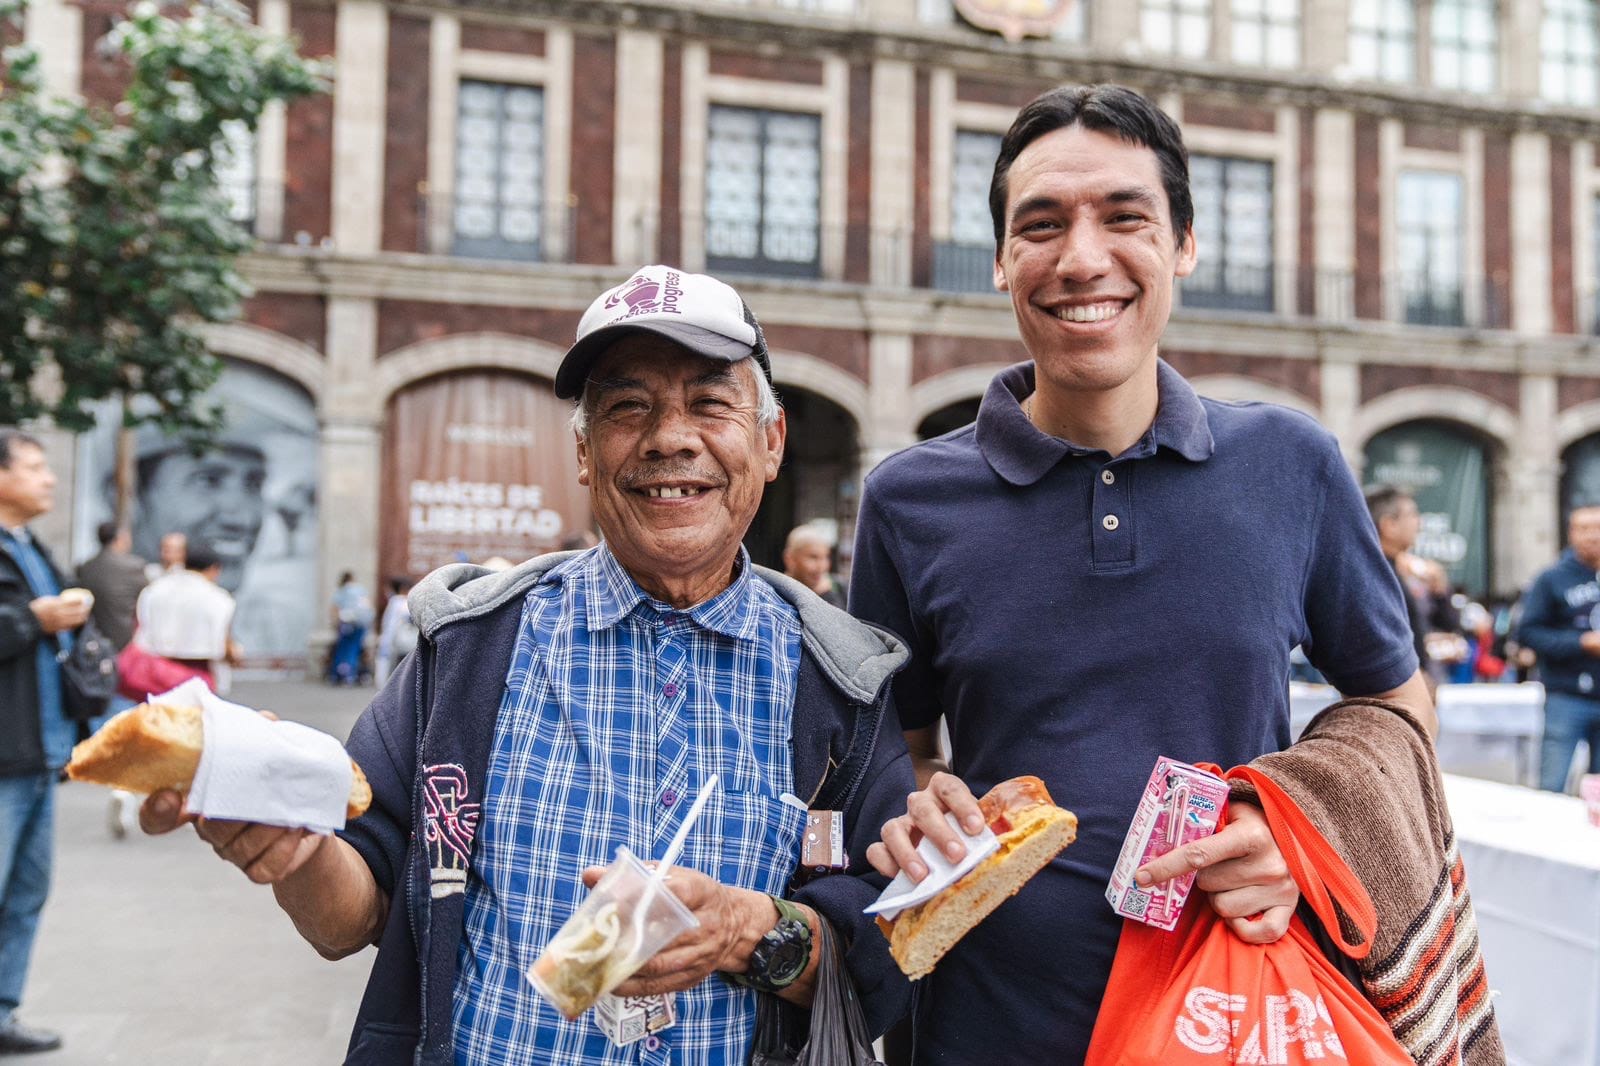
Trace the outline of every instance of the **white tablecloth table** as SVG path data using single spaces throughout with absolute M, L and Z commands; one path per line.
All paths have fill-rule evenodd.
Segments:
M 1510 1066 L 1600 1066 L 1600 827 L 1589 826 L 1584 803 L 1576 798 L 1501 783 L 1446 774 L 1445 787 L 1475 909 L 1488 976 Z
M 1542 685 L 1532 682 L 1519 684 L 1449 684 L 1438 686 L 1436 700 L 1441 729 L 1436 745 L 1442 768 L 1475 776 L 1531 785 L 1537 783 L 1537 755 L 1542 726 L 1544 694 Z M 1295 682 L 1290 684 L 1292 733 L 1296 737 L 1316 713 L 1339 697 L 1332 686 Z

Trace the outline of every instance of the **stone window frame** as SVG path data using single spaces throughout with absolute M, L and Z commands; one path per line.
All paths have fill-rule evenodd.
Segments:
M 705 269 L 706 253 L 703 226 L 709 113 L 712 104 L 819 115 L 820 125 L 819 227 L 819 271 L 816 280 L 839 281 L 845 278 L 849 137 L 849 63 L 839 55 L 822 56 L 822 84 L 811 85 L 710 73 L 710 46 L 704 41 L 685 42 L 682 55 L 681 168 L 679 203 L 682 265 L 693 272 Z
M 544 34 L 544 55 L 536 56 L 462 48 L 460 19 L 456 14 L 437 14 L 432 17 L 430 37 L 426 210 L 427 253 L 450 256 L 453 244 L 458 90 L 463 79 L 542 88 L 544 100 L 543 204 L 573 206 L 571 187 L 573 37 L 570 28 L 554 24 L 532 25 Z M 540 262 L 566 262 L 570 257 L 569 228 L 552 226 L 541 233 Z
M 1300 172 L 1299 148 L 1300 122 L 1297 110 L 1290 106 L 1276 108 L 1273 133 L 1192 124 L 1183 120 L 1182 98 L 1173 93 L 1159 102 L 1182 126 L 1186 148 L 1192 154 L 1259 160 L 1273 164 L 1273 223 L 1272 256 L 1274 271 L 1271 314 L 1282 317 L 1297 314 L 1296 266 L 1299 262 L 1300 205 L 1298 176 Z M 1201 245 L 1197 252 L 1203 261 L 1207 250 Z
M 1417 3 L 1413 0 L 1368 0 L 1376 6 L 1377 21 L 1371 26 L 1358 26 L 1353 10 L 1348 18 L 1346 30 L 1347 64 L 1352 74 L 1358 78 L 1397 84 L 1422 84 L 1419 41 L 1425 36 L 1420 27 L 1426 24 L 1425 3 Z M 1357 69 L 1355 58 L 1355 40 L 1358 35 L 1371 36 L 1375 51 L 1375 68 L 1370 70 Z M 1392 43 L 1398 41 L 1406 45 L 1401 54 L 1406 56 L 1407 68 L 1403 75 L 1386 69 L 1384 57 Z M 1389 24 L 1386 17 L 1409 12 L 1410 22 L 1409 28 Z M 1353 4 L 1362 0 L 1352 0 Z
M 1217 8 L 1228 7 L 1228 0 L 1139 0 L 1138 39 L 1143 54 L 1167 56 L 1183 60 L 1201 60 L 1215 56 Z M 1171 20 L 1171 47 L 1157 47 L 1151 43 L 1149 19 L 1163 17 Z M 1204 38 L 1197 44 L 1184 44 L 1190 39 L 1179 30 L 1179 24 L 1186 20 L 1196 20 L 1205 27 Z
M 1384 119 L 1379 130 L 1380 171 L 1380 222 L 1383 239 L 1380 243 L 1380 272 L 1384 280 L 1384 319 L 1401 323 L 1406 322 L 1400 286 L 1392 282 L 1398 277 L 1398 193 L 1400 172 L 1414 170 L 1456 173 L 1460 177 L 1462 192 L 1462 273 L 1464 322 L 1468 324 L 1484 321 L 1485 244 L 1484 239 L 1484 132 L 1478 128 L 1462 128 L 1458 150 L 1452 151 L 1411 147 L 1404 144 L 1404 123 L 1399 119 Z
M 1243 15 L 1238 9 L 1242 0 L 1227 0 L 1226 4 L 1217 4 L 1219 9 L 1226 9 L 1228 25 L 1226 33 L 1218 32 L 1218 39 L 1225 42 L 1227 54 L 1231 62 L 1269 69 L 1296 69 L 1304 62 L 1305 49 L 1306 0 L 1294 0 L 1295 12 L 1292 21 L 1286 21 L 1284 17 L 1271 14 L 1266 9 L 1273 0 L 1253 0 L 1263 8 L 1260 14 Z M 1264 57 L 1273 54 L 1266 43 L 1273 27 L 1290 27 L 1294 31 L 1295 55 L 1278 59 L 1241 59 L 1237 43 L 1241 27 L 1251 27 L 1262 37 Z
M 1551 103 L 1591 108 L 1600 102 L 1600 53 L 1600 5 L 1591 0 L 1543 0 L 1540 11 L 1538 97 Z M 1590 35 L 1590 54 L 1586 56 L 1572 51 L 1573 31 L 1583 26 L 1586 21 Z M 1570 75 L 1574 69 L 1587 71 L 1591 79 L 1591 87 L 1587 97 L 1573 94 Z M 1563 87 L 1559 93 L 1552 93 L 1547 78 L 1553 62 L 1559 62 L 1569 76 L 1563 79 Z M 1562 51 L 1555 57 L 1547 50 L 1545 44 L 1547 36 L 1554 36 L 1564 42 Z M 1550 33 L 1551 21 L 1559 22 L 1562 31 Z

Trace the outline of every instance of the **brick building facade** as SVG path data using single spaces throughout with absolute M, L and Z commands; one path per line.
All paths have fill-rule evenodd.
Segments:
M 1114 80 L 1144 90 L 1182 122 L 1194 162 L 1201 269 L 1183 284 L 1162 353 L 1207 395 L 1288 404 L 1332 428 L 1357 471 L 1411 478 L 1432 514 L 1427 544 L 1475 594 L 1511 593 L 1560 548 L 1563 498 L 1600 488 L 1600 354 L 1594 345 L 1600 208 L 1600 104 L 1594 72 L 1600 25 L 1593 0 L 1079 0 L 1050 37 L 1014 43 L 966 23 L 947 0 L 463 0 L 399 5 L 375 0 L 255 0 L 255 18 L 336 62 L 334 93 L 269 113 L 251 146 L 241 205 L 263 243 L 244 265 L 256 291 L 241 322 L 214 331 L 217 353 L 286 377 L 316 411 L 317 597 L 347 568 L 369 581 L 422 561 L 391 528 L 407 522 L 406 464 L 385 432 L 405 396 L 461 376 L 545 390 L 587 300 L 639 262 L 667 261 L 728 276 L 766 325 L 780 391 L 791 411 L 791 460 L 757 524 L 755 549 L 770 562 L 783 531 L 799 519 L 832 518 L 847 536 L 861 474 L 896 448 L 969 419 L 992 372 L 1023 357 L 1007 300 L 992 292 L 986 189 L 995 144 L 1019 105 L 1057 83 Z M 115 10 L 98 1 L 34 0 L 28 30 L 59 88 L 95 95 L 115 85 L 93 47 Z M 493 447 L 508 431 L 466 420 L 448 426 L 464 443 Z M 570 450 L 558 424 L 515 446 Z M 587 518 L 568 513 L 537 525 L 543 537 Z

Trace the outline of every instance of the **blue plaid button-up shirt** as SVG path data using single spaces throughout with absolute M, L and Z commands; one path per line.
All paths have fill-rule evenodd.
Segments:
M 780 895 L 796 866 L 805 813 L 777 798 L 792 787 L 791 714 L 800 654 L 800 626 L 795 610 L 753 574 L 741 549 L 739 575 L 726 591 L 684 612 L 647 597 L 604 545 L 554 568 L 529 592 L 499 714 L 466 900 L 453 1010 L 456 1060 L 468 1064 L 716 1066 L 746 1062 L 753 1033 L 756 994 L 714 976 L 677 995 L 677 1024 L 655 1037 L 617 1049 L 587 1015 L 571 1023 L 539 997 L 523 974 L 583 898 L 582 868 L 609 863 L 622 843 L 642 859 L 660 858 L 706 776 L 720 774 L 720 787 L 690 835 L 679 863 L 730 885 Z

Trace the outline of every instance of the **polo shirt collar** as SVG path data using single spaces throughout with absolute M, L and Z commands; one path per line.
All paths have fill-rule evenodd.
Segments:
M 1020 487 L 1036 483 L 1065 456 L 1105 455 L 1102 450 L 1086 448 L 1042 432 L 1028 418 L 1020 405 L 1035 389 L 1035 369 L 1032 361 L 1017 364 L 998 373 L 992 380 L 981 403 L 975 427 L 976 443 L 988 463 L 1006 481 Z M 1214 441 L 1203 405 L 1189 384 L 1164 361 L 1157 360 L 1159 407 L 1153 425 L 1123 457 L 1144 459 L 1163 446 L 1194 462 L 1204 461 L 1214 452 Z
M 759 622 L 754 602 L 755 593 L 753 571 L 747 551 L 741 544 L 736 561 L 736 574 L 730 585 L 713 597 L 682 612 L 649 596 L 623 567 L 605 543 L 593 552 L 584 569 L 588 591 L 585 607 L 587 628 L 592 632 L 612 627 L 636 611 L 652 616 L 652 621 L 674 614 L 686 616 L 701 628 L 739 640 L 754 640 L 758 638 Z

